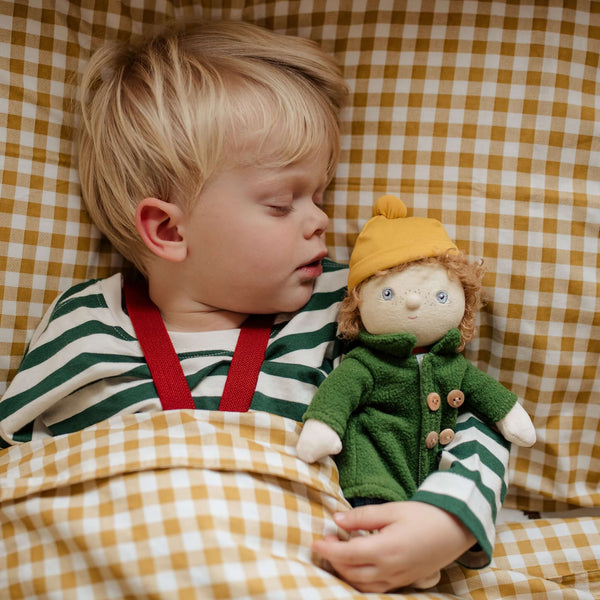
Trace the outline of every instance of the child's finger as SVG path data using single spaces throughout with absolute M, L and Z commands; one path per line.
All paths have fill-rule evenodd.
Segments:
M 345 573 L 339 573 L 343 579 L 349 583 L 359 591 L 373 593 L 385 593 L 395 586 L 390 584 L 374 567 L 360 567 L 357 569 L 352 569 Z
M 312 550 L 334 565 L 343 565 L 346 567 L 373 566 L 373 556 L 377 556 L 375 552 L 376 549 L 368 537 L 354 538 L 348 541 L 328 538 L 313 542 Z
M 383 593 L 391 588 L 390 584 L 386 580 L 381 571 L 375 564 L 361 564 L 355 565 L 337 561 L 333 556 L 329 561 L 329 563 L 339 577 L 360 591 L 365 592 L 378 592 Z M 356 557 L 350 557 L 354 560 Z
M 336 524 L 347 531 L 365 530 L 370 531 L 381 529 L 389 524 L 394 520 L 390 518 L 389 511 L 385 505 L 381 504 L 377 505 L 367 505 L 352 509 L 346 512 L 333 514 Z
M 356 539 L 346 543 L 346 548 L 338 547 L 330 548 L 328 561 L 338 575 L 358 590 L 364 592 L 372 592 L 383 593 L 396 588 L 411 584 L 415 577 L 409 572 L 403 572 L 395 567 L 368 562 L 368 558 L 363 556 L 362 561 L 354 546 Z M 351 549 L 350 553 L 345 552 Z

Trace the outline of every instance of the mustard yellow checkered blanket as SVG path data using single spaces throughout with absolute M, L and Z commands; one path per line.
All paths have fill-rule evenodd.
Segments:
M 198 411 L 172 411 L 114 418 L 78 433 L 10 448 L 0 454 L 0 597 L 5 598 L 253 598 L 434 598 L 567 598 L 591 600 L 600 589 L 600 563 L 591 546 L 600 534 L 600 520 L 547 521 L 534 527 L 522 525 L 500 528 L 494 564 L 480 573 L 455 566 L 447 570 L 439 587 L 429 592 L 378 596 L 360 594 L 328 572 L 311 554 L 311 544 L 317 538 L 336 531 L 332 513 L 349 508 L 340 491 L 334 462 L 308 466 L 294 455 L 299 426 L 290 420 L 264 413 L 241 414 Z

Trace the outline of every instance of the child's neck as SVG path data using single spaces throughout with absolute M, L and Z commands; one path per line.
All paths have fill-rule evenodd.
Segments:
M 179 312 L 175 310 L 164 310 L 159 307 L 166 329 L 173 332 L 190 332 L 219 331 L 239 328 L 249 315 L 221 310 L 199 310 L 195 312 Z
M 248 314 L 231 311 L 211 306 L 198 302 L 182 293 L 174 286 L 168 289 L 162 286 L 153 286 L 150 282 L 149 287 L 150 297 L 159 310 L 167 330 L 174 332 L 191 332 L 218 331 L 239 328 L 247 318 Z

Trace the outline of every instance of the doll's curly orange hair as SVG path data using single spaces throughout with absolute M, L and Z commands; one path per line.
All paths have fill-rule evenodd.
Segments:
M 482 294 L 482 279 L 485 272 L 482 259 L 471 264 L 463 253 L 448 253 L 438 257 L 426 258 L 393 267 L 387 270 L 378 272 L 360 284 L 347 294 L 340 308 L 338 319 L 338 334 L 342 339 L 352 340 L 356 339 L 363 326 L 359 311 L 360 297 L 360 291 L 363 285 L 371 279 L 391 273 L 400 272 L 413 265 L 432 264 L 439 264 L 446 268 L 451 277 L 458 279 L 462 283 L 465 294 L 465 312 L 459 327 L 461 335 L 461 343 L 457 351 L 462 351 L 468 342 L 475 337 L 475 323 L 477 311 L 484 305 Z

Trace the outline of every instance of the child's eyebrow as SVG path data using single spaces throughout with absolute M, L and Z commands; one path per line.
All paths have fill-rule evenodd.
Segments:
M 262 189 L 270 192 L 293 188 L 308 188 L 323 189 L 329 184 L 330 179 L 327 175 L 318 178 L 313 175 L 308 174 L 289 172 L 282 172 L 274 174 L 267 174 L 257 180 L 256 185 Z

